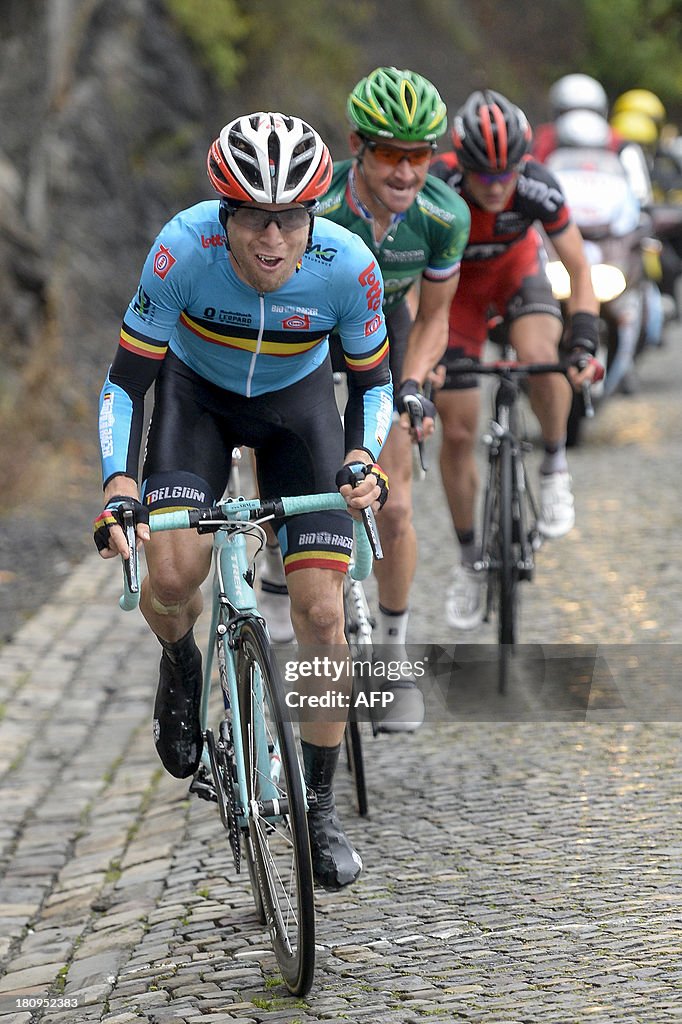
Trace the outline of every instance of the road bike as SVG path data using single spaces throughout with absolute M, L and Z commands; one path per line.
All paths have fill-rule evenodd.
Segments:
M 568 374 L 564 363 L 519 363 L 510 359 L 484 363 L 463 359 L 452 365 L 449 372 L 456 376 L 473 374 L 495 376 L 498 380 L 492 399 L 492 414 L 487 432 L 483 438 L 488 450 L 486 480 L 483 493 L 480 556 L 473 566 L 474 571 L 485 575 L 486 589 L 484 621 L 489 622 L 492 613 L 496 612 L 499 649 L 498 666 L 498 687 L 500 694 L 506 691 L 514 647 L 518 641 L 519 598 L 518 583 L 533 579 L 536 553 L 543 542 L 538 527 L 538 506 L 526 473 L 525 456 L 533 447 L 524 435 L 518 403 L 526 378 L 543 374 Z M 589 387 L 583 387 L 583 394 L 589 403 Z
M 293 995 L 305 995 L 313 983 L 315 956 L 315 919 L 312 870 L 307 819 L 308 802 L 315 796 L 305 785 L 290 708 L 286 704 L 286 688 L 271 646 L 265 622 L 258 612 L 253 588 L 256 560 L 266 541 L 262 523 L 304 513 L 348 508 L 340 493 L 268 499 L 229 498 L 210 508 L 155 513 L 150 516 L 150 530 L 192 529 L 214 535 L 214 564 L 209 642 L 206 651 L 200 716 L 204 742 L 201 764 L 190 785 L 190 793 L 217 804 L 238 874 L 245 859 L 259 921 L 267 927 L 285 985 Z M 135 544 L 135 526 L 132 512 L 124 512 L 124 526 L 131 557 L 124 561 L 124 591 L 120 604 L 126 611 L 136 607 L 139 599 L 139 573 Z M 363 528 L 356 530 L 353 572 L 359 577 L 371 572 L 372 552 Z M 217 714 L 211 696 L 214 660 L 217 666 L 222 698 Z M 247 537 L 256 540 L 256 554 L 250 554 Z

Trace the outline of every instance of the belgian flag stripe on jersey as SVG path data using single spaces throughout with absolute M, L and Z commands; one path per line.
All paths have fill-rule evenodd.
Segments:
M 236 330 L 232 327 L 221 332 L 216 325 L 207 326 L 205 322 L 192 319 L 184 311 L 179 319 L 182 326 L 204 341 L 226 347 L 248 352 L 258 351 L 262 354 L 283 357 L 298 355 L 314 348 L 327 337 L 326 332 L 311 337 L 310 332 L 296 331 L 268 332 L 268 336 L 259 341 L 257 330 Z
M 354 371 L 365 371 L 373 369 L 387 356 L 389 348 L 388 336 L 373 351 L 360 357 L 354 357 L 345 352 L 345 361 L 348 368 Z
M 168 346 L 166 341 L 155 340 L 145 336 L 127 326 L 121 328 L 120 341 L 120 345 L 127 350 L 133 353 L 150 359 L 159 360 L 163 360 L 165 356 Z

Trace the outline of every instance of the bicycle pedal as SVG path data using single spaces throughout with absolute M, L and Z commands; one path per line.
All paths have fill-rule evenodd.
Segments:
M 189 792 L 195 795 L 199 798 L 211 802 L 217 802 L 217 796 L 215 788 L 212 782 L 206 777 L 195 776 L 189 786 Z

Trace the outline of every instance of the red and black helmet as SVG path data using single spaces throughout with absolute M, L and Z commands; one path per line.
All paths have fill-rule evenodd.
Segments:
M 496 174 L 515 168 L 529 149 L 533 133 L 526 117 L 521 109 L 497 92 L 490 90 L 473 92 L 455 115 L 451 137 L 461 169 Z

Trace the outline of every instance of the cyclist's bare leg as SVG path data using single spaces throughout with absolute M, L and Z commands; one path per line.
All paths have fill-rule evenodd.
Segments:
M 287 580 L 291 601 L 291 615 L 299 647 L 318 652 L 322 657 L 327 649 L 330 657 L 339 662 L 344 659 L 347 648 L 344 632 L 343 599 L 343 573 L 334 570 L 311 568 L 293 572 L 288 575 Z M 344 733 L 346 714 L 336 715 L 339 721 L 331 721 L 328 710 L 321 722 L 301 722 L 301 733 L 306 741 L 323 746 L 334 746 L 340 743 Z M 352 683 L 352 674 L 349 665 L 337 682 L 329 678 L 319 679 L 319 693 L 331 686 L 349 695 Z
M 345 708 L 338 711 L 326 711 L 317 722 L 301 722 L 300 730 L 306 783 L 314 792 L 317 799 L 309 805 L 308 817 L 314 879 L 325 888 L 337 889 L 354 881 L 362 869 L 362 862 L 343 829 L 336 811 L 333 784 L 347 712 Z M 328 655 L 334 664 L 333 677 L 323 677 L 318 680 L 317 691 L 334 690 L 350 698 L 352 675 L 344 633 L 343 602 L 343 574 L 333 570 L 303 569 L 289 574 L 288 583 L 291 600 L 291 616 L 300 649 L 313 651 L 320 656 Z
M 545 450 L 544 457 L 540 467 L 540 509 L 537 526 L 540 532 L 547 537 L 561 537 L 571 529 L 575 521 L 574 503 L 565 450 L 568 418 L 571 404 L 571 386 L 563 375 L 551 374 L 544 376 L 533 376 L 529 381 L 530 404 L 539 422 Z M 555 317 L 543 314 L 534 314 L 517 318 L 510 326 L 510 339 L 521 362 L 556 362 L 562 323 Z
M 199 536 L 193 531 L 171 531 L 167 533 L 154 533 L 145 546 L 148 575 L 141 586 L 140 610 L 154 633 L 161 639 L 173 642 L 185 636 L 194 625 L 202 609 L 203 603 L 199 588 L 210 571 L 212 538 L 208 536 Z
M 407 610 L 411 585 L 415 574 L 417 557 L 417 540 L 412 518 L 412 456 L 410 436 L 406 431 L 392 428 L 381 454 L 381 466 L 388 476 L 390 488 L 390 497 L 377 519 L 377 524 L 385 558 L 374 563 L 374 571 L 378 584 L 379 603 L 384 607 L 396 611 Z
M 480 392 L 478 388 L 439 391 L 436 395 L 436 404 L 442 427 L 442 441 L 440 453 L 440 468 L 442 481 L 455 531 L 460 534 L 473 530 L 475 518 L 475 506 L 479 485 L 479 474 L 475 454 L 480 406 Z
M 479 624 L 483 616 L 483 577 L 471 571 L 473 564 L 478 557 L 480 538 L 476 538 L 475 523 L 476 500 L 479 487 L 479 476 L 476 458 L 476 444 L 480 406 L 480 393 L 478 388 L 464 388 L 437 392 L 436 403 L 442 426 L 442 442 L 440 454 L 440 466 L 442 482 L 459 546 L 459 561 L 456 565 L 445 595 L 445 615 L 449 625 L 456 629 L 473 629 Z
M 193 627 L 202 609 L 201 585 L 210 570 L 212 537 L 177 531 L 166 534 L 152 535 L 146 546 L 148 575 L 141 588 L 140 609 L 162 646 L 159 680 L 154 709 L 154 737 L 158 753 L 166 769 L 175 777 L 184 778 L 195 773 L 199 766 L 203 743 L 199 714 L 202 685 L 202 659 L 193 634 Z
M 571 404 L 571 388 L 566 378 L 558 373 L 532 377 L 529 381 L 529 396 L 531 406 L 539 422 L 543 439 L 546 444 L 562 443 L 566 436 L 567 422 Z M 556 362 L 561 332 L 561 322 L 555 316 L 543 314 L 530 314 L 519 318 L 511 323 L 509 330 L 510 339 L 520 362 Z

